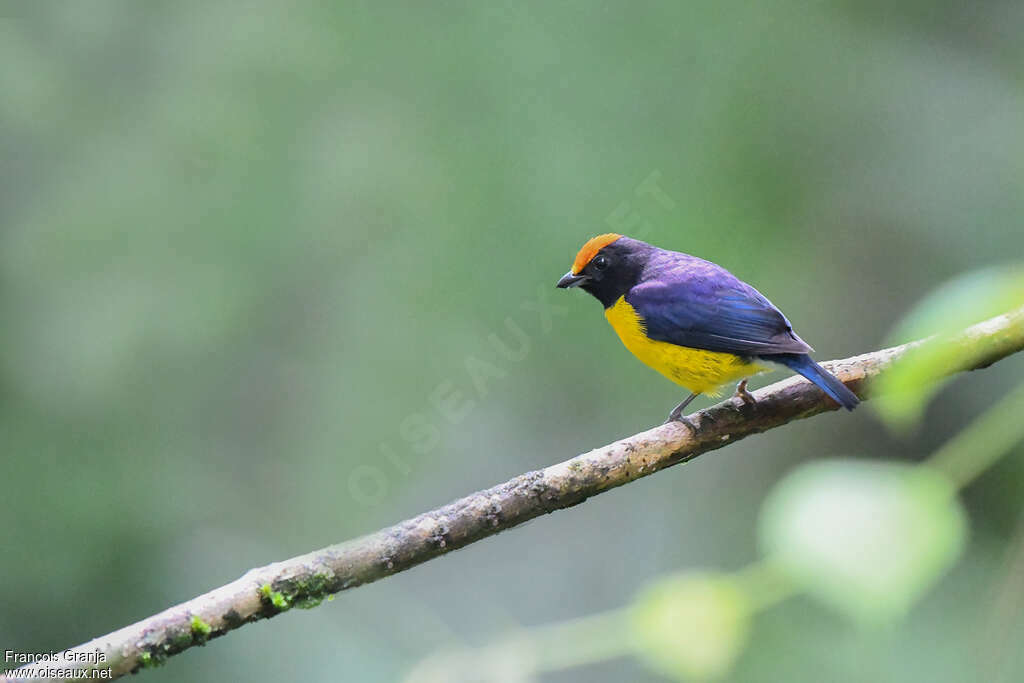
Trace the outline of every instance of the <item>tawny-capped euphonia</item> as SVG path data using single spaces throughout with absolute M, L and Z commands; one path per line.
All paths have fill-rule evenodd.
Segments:
M 723 385 L 743 378 L 736 392 L 745 400 L 751 400 L 745 388 L 746 378 L 779 364 L 792 369 L 815 384 L 840 405 L 851 411 L 860 401 L 854 393 L 807 354 L 813 349 L 794 332 L 789 321 L 765 296 L 718 265 L 684 253 L 666 250 L 611 232 L 588 240 L 579 251 L 570 270 L 556 283 L 559 288 L 580 287 L 602 302 L 606 317 L 628 350 L 648 365 L 692 393 L 671 411 L 668 419 L 686 422 L 682 411 L 699 394 L 717 395 Z

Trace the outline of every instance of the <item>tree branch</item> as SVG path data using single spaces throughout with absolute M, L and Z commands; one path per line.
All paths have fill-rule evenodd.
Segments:
M 381 579 L 548 513 L 579 504 L 590 497 L 777 426 L 837 408 L 820 390 L 798 376 L 755 391 L 756 405 L 747 405 L 732 398 L 690 416 L 698 427 L 695 433 L 679 423 L 662 425 L 538 471 L 528 473 L 364 537 L 250 571 L 237 580 L 129 626 L 61 653 L 76 658 L 74 666 L 111 670 L 114 678 L 157 664 L 169 657 L 254 621 L 272 617 L 295 606 L 312 607 L 331 594 Z M 1024 308 L 968 328 L 951 339 L 966 360 L 946 373 L 985 367 L 1024 348 Z M 824 364 L 864 399 L 866 384 L 914 346 L 935 342 L 924 340 Z M 86 658 L 97 651 L 105 660 L 83 666 Z M 68 666 L 66 659 L 50 666 Z

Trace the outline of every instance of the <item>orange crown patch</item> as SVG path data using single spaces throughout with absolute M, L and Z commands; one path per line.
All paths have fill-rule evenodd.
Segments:
M 595 237 L 586 242 L 580 250 L 575 258 L 571 272 L 576 275 L 588 264 L 601 249 L 619 239 L 622 235 L 614 233 L 607 233 Z

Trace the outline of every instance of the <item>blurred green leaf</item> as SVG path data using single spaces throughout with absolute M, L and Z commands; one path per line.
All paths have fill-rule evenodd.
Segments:
M 769 296 L 826 357 L 867 352 L 909 306 L 901 292 L 928 292 L 948 274 L 1024 256 L 1022 3 L 585 3 L 327 3 L 147 2 L 92 2 L 7 2 L 0 26 L 0 300 L 5 328 L 0 350 L 3 518 L 0 546 L 20 552 L 0 573 L 0 643 L 34 652 L 62 647 L 136 619 L 271 559 L 368 531 L 567 454 L 631 433 L 680 399 L 680 390 L 631 359 L 587 295 L 558 293 L 552 286 L 587 236 L 614 229 L 718 262 Z M 147 673 L 143 682 L 287 679 L 393 681 L 422 655 L 498 636 L 513 624 L 544 624 L 626 603 L 638 574 L 661 575 L 697 561 L 745 556 L 753 508 L 784 457 L 735 464 L 730 455 L 621 491 L 578 512 L 570 525 L 553 519 L 456 558 L 345 596 L 331 608 L 242 633 Z M 816 610 L 775 609 L 761 618 L 733 675 L 743 681 L 900 680 L 958 683 L 977 675 L 975 587 L 1003 581 L 1009 518 L 1018 505 L 1024 477 L 1009 468 L 979 482 L 987 539 L 935 604 L 941 620 L 919 612 L 879 658 L 845 628 L 823 628 Z M 759 446 L 777 457 L 832 437 L 818 425 L 776 431 Z M 611 646 L 589 626 L 572 648 L 543 630 L 553 662 Z M 431 453 L 414 451 L 398 424 L 413 414 L 436 427 L 441 437 Z M 494 363 L 507 373 L 482 400 L 464 370 L 467 357 Z M 432 398 L 445 381 L 476 407 L 455 426 Z M 611 682 L 635 678 L 614 663 L 542 679 Z M 506 318 L 529 335 L 529 356 L 516 362 L 498 355 L 488 336 L 519 346 Z M 757 604 L 780 593 L 760 571 L 740 584 Z M 885 435 L 865 429 L 846 432 L 861 452 L 885 452 Z M 542 283 L 557 310 L 547 333 L 539 310 L 526 310 Z M 971 378 L 964 400 L 989 396 L 1001 368 Z M 1011 646 L 1007 680 L 1024 680 L 1024 662 Z M 640 189 L 655 174 L 666 198 Z M 610 533 L 623 561 L 607 562 Z M 475 661 L 476 679 L 493 672 Z
M 929 462 L 933 468 L 944 473 L 947 477 L 961 487 L 965 486 L 980 474 L 992 466 L 1015 445 L 1024 439 L 1024 420 L 1020 419 L 1024 412 L 1024 384 L 1021 384 L 982 414 L 934 453 Z
M 770 494 L 763 509 L 760 528 L 762 548 L 813 595 L 861 623 L 886 622 L 900 617 L 955 563 L 964 546 L 967 526 L 965 514 L 956 498 L 954 486 L 938 472 L 919 466 L 835 460 L 806 464 L 785 478 Z
M 928 402 L 947 380 L 934 380 L 958 365 L 968 363 L 985 353 L 986 348 L 965 349 L 961 346 L 942 342 L 942 338 L 983 320 L 1024 306 L 1024 263 L 985 269 L 965 274 L 940 287 L 924 299 L 896 326 L 888 341 L 892 344 L 939 334 L 938 343 L 931 343 L 910 351 L 877 380 L 875 388 L 879 398 L 873 403 L 875 409 L 891 428 L 903 431 L 918 423 Z
M 738 583 L 728 576 L 713 574 L 676 574 L 659 580 L 648 587 L 638 596 L 633 606 L 630 621 L 637 651 L 645 663 L 655 671 L 675 679 L 712 679 L 726 674 L 746 643 L 751 617 L 751 605 Z

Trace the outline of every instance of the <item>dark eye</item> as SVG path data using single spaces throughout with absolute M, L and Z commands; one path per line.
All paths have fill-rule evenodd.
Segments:
M 606 256 L 602 255 L 597 255 L 593 260 L 593 265 L 594 269 L 598 271 L 602 271 L 606 269 L 610 264 L 610 260 Z

